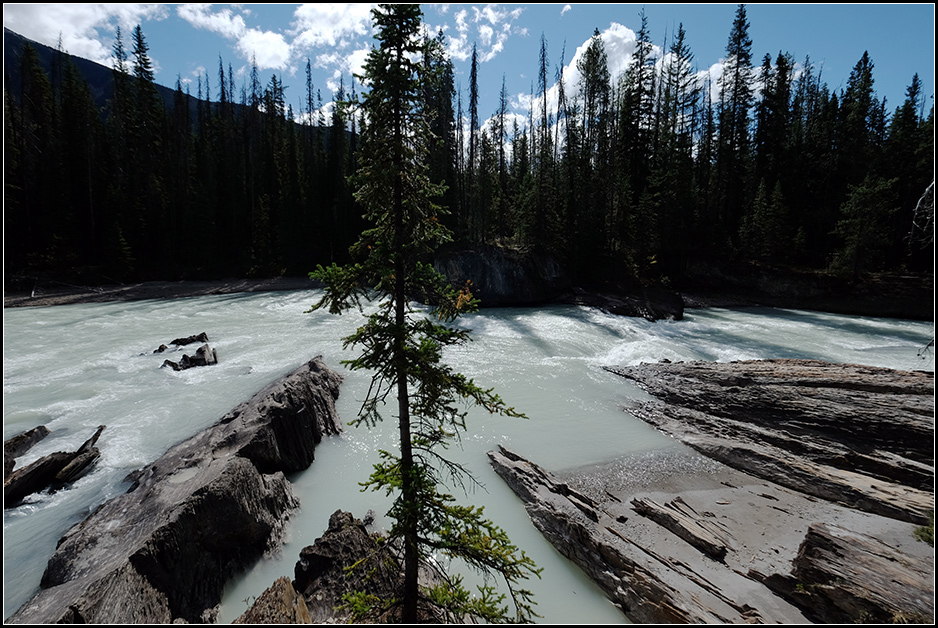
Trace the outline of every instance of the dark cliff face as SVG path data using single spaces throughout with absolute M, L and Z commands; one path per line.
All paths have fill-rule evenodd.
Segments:
M 434 266 L 454 285 L 461 286 L 471 280 L 473 294 L 481 300 L 482 307 L 495 307 L 540 304 L 554 300 L 570 287 L 570 280 L 557 260 L 545 253 L 527 253 L 491 245 L 485 245 L 472 248 L 438 253 Z
M 760 305 L 832 312 L 840 314 L 923 320 L 934 320 L 934 274 L 867 274 L 856 281 L 824 272 L 770 267 L 747 262 L 730 263 L 698 259 L 688 262 L 680 281 L 680 289 L 689 292 L 724 296 L 729 303 Z
M 557 259 L 545 252 L 526 252 L 489 245 L 438 253 L 434 267 L 448 278 L 451 284 L 461 288 L 469 280 L 473 294 L 480 299 L 482 307 L 527 306 L 553 302 L 595 307 L 613 314 L 645 318 L 652 321 L 665 319 L 682 320 L 684 304 L 680 294 L 662 287 L 643 287 L 628 281 L 605 281 L 597 288 L 587 290 L 573 284 L 571 278 Z

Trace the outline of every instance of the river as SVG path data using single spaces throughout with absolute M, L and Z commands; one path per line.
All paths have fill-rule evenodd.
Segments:
M 306 313 L 318 294 L 298 291 L 4 310 L 3 391 L 4 440 L 42 423 L 53 432 L 18 462 L 19 467 L 53 451 L 74 450 L 101 425 L 107 426 L 97 444 L 103 454 L 95 470 L 64 491 L 31 496 L 22 506 L 4 511 L 4 618 L 36 593 L 43 569 L 61 535 L 103 501 L 126 490 L 125 475 L 159 457 L 169 447 L 208 426 L 271 381 L 318 354 L 346 377 L 337 409 L 346 422 L 355 416 L 368 386 L 367 374 L 348 372 L 339 362 L 350 357 L 341 342 L 363 319 L 357 314 Z M 451 449 L 452 457 L 472 470 L 480 484 L 466 495 L 454 492 L 461 502 L 485 506 L 486 512 L 543 570 L 542 578 L 529 583 L 544 623 L 625 623 L 624 617 L 581 572 L 553 549 L 533 527 L 520 502 L 490 468 L 485 453 L 503 444 L 553 471 L 683 447 L 621 410 L 627 400 L 646 396 L 633 385 L 602 370 L 601 366 L 655 361 L 811 358 L 912 370 L 934 370 L 933 352 L 920 353 L 934 335 L 933 323 L 768 308 L 687 310 L 685 320 L 652 322 L 606 314 L 590 308 L 557 305 L 533 309 L 512 308 L 485 310 L 460 320 L 475 340 L 446 354 L 447 361 L 484 387 L 491 387 L 528 419 L 512 419 L 471 411 L 462 445 Z M 388 504 L 383 495 L 358 490 L 376 461 L 378 448 L 392 448 L 395 427 L 391 419 L 373 429 L 348 427 L 344 435 L 322 441 L 311 469 L 291 477 L 302 507 L 289 524 L 282 555 L 265 559 L 230 583 L 217 620 L 228 624 L 278 576 L 291 575 L 300 549 L 322 534 L 333 511 L 342 508 L 361 518 L 371 508 L 381 517 Z M 219 357 L 219 365 L 176 372 L 160 366 L 165 358 L 178 359 L 182 354 L 153 354 L 155 348 L 176 338 L 206 332 Z

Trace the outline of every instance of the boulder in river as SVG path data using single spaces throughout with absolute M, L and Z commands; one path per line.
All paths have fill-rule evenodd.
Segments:
M 214 365 L 218 363 L 217 352 L 214 348 L 213 350 L 207 343 L 199 348 L 193 356 L 184 355 L 179 362 L 176 362 L 166 359 L 160 368 L 168 366 L 175 371 L 179 371 L 198 366 L 203 366 Z
M 205 430 L 167 450 L 162 457 L 128 477 L 129 491 L 106 502 L 62 537 L 42 576 L 41 590 L 6 621 L 13 623 L 157 623 L 213 621 L 227 579 L 279 545 L 284 522 L 299 504 L 284 474 L 306 469 L 313 460 L 315 445 L 325 436 L 342 431 L 335 408 L 341 377 L 315 358 L 262 390 Z
M 280 578 L 260 596 L 250 608 L 232 623 L 238 624 L 255 623 L 374 623 L 389 624 L 400 623 L 400 601 L 404 584 L 403 551 L 400 542 L 390 541 L 385 534 L 369 529 L 374 521 L 374 514 L 370 510 L 362 521 L 349 513 L 338 509 L 330 517 L 328 528 L 313 544 L 302 549 L 294 570 L 295 579 Z M 436 624 L 465 623 L 470 618 L 458 618 L 434 604 L 421 599 L 417 613 L 421 623 Z M 434 561 L 423 561 L 419 567 L 420 586 L 429 588 L 441 584 L 445 576 Z M 356 594 L 356 600 L 350 603 L 345 594 Z
M 57 489 L 78 479 L 87 472 L 100 456 L 100 452 L 95 445 L 105 426 L 99 426 L 93 436 L 74 452 L 53 452 L 20 469 L 13 470 L 4 480 L 4 508 L 15 507 L 27 496 L 49 488 Z M 48 429 L 41 427 L 47 433 Z
M 353 517 L 350 513 L 339 510 L 331 514 L 327 531 L 311 545 L 303 548 L 295 567 L 294 588 L 304 596 L 313 623 L 327 623 L 350 620 L 350 612 L 342 607 L 344 593 L 358 592 L 387 600 L 393 599 L 402 582 L 402 564 L 393 548 L 388 547 L 380 534 L 370 533 L 362 521 Z
M 15 467 L 15 459 L 25 453 L 37 443 L 46 437 L 50 433 L 49 429 L 41 425 L 13 437 L 4 442 L 4 479 L 8 478 Z
M 236 624 L 313 624 L 304 597 L 296 592 L 290 579 L 285 576 L 278 579 L 255 600 L 248 610 L 231 623 Z
M 206 331 L 201 333 L 182 338 L 177 338 L 169 342 L 169 344 L 177 346 L 183 346 L 197 342 L 208 343 L 209 341 Z M 153 353 L 164 353 L 168 348 L 167 344 L 161 344 Z

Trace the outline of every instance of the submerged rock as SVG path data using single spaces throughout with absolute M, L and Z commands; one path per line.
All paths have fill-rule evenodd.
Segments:
M 560 298 L 561 302 L 592 307 L 617 315 L 643 318 L 650 321 L 665 320 L 682 320 L 684 315 L 684 302 L 681 294 L 659 286 L 657 287 L 637 287 L 630 290 L 615 293 L 589 292 L 577 288 Z
M 154 623 L 211 621 L 228 577 L 278 546 L 285 520 L 299 504 L 284 474 L 307 468 L 314 458 L 314 448 L 324 435 L 340 433 L 342 427 L 334 408 L 342 378 L 316 358 L 257 393 L 205 430 L 169 449 L 161 458 L 127 478 L 132 483 L 128 492 L 106 502 L 63 536 L 42 577 L 40 592 L 8 619 L 10 623 Z

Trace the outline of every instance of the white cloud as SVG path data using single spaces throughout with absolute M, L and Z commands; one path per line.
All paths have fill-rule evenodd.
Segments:
M 454 15 L 455 21 L 455 28 L 457 35 L 448 37 L 448 53 L 452 59 L 460 61 L 466 61 L 471 56 L 471 47 L 468 42 L 469 25 L 467 21 L 468 13 L 464 8 Z
M 525 35 L 528 30 L 513 25 L 515 21 L 522 15 L 523 8 L 508 10 L 495 5 L 486 5 L 482 7 L 471 6 L 472 12 L 471 18 L 468 10 L 462 9 L 454 15 L 456 34 L 448 37 L 447 52 L 453 60 L 465 61 L 470 58 L 473 45 L 476 44 L 478 62 L 485 62 L 493 59 L 504 50 L 505 43 L 511 35 Z M 472 37 L 472 25 L 476 26 L 475 37 Z
M 219 34 L 229 39 L 238 39 L 244 35 L 247 29 L 243 16 L 234 14 L 231 9 L 227 8 L 211 13 L 212 5 L 202 4 L 182 4 L 177 7 L 177 15 L 195 27 Z
M 167 15 L 167 6 L 160 4 L 4 4 L 3 13 L 4 26 L 25 37 L 49 46 L 56 47 L 61 35 L 62 47 L 71 54 L 106 65 L 111 65 L 112 48 L 117 26 L 121 27 L 126 47 L 131 29 L 136 25 L 148 19 L 164 19 Z
M 561 11 L 561 16 L 562 16 L 567 12 L 571 10 L 572 8 L 570 4 L 565 4 Z
M 299 48 L 314 48 L 322 46 L 335 47 L 347 47 L 357 38 L 370 34 L 372 29 L 371 9 L 375 5 L 363 4 L 321 4 L 302 4 L 294 13 L 294 27 L 289 33 L 295 36 L 294 45 Z
M 370 48 L 362 48 L 352 52 L 347 58 L 346 62 L 351 75 L 361 75 L 363 72 L 363 68 L 367 57 L 370 51 Z
M 479 27 L 479 36 L 481 40 L 480 44 L 484 47 L 487 47 L 491 45 L 494 34 L 493 28 L 489 25 L 484 24 Z
M 614 82 L 626 69 L 631 62 L 636 46 L 636 35 L 634 30 L 612 21 L 607 29 L 600 33 L 607 58 L 607 66 L 611 78 Z M 578 46 L 572 57 L 563 68 L 563 76 L 565 93 L 568 99 L 579 97 L 581 76 L 577 65 L 591 43 L 591 37 Z M 511 107 L 517 111 L 527 112 L 533 109 L 535 118 L 539 118 L 543 102 L 543 95 L 538 93 L 517 93 L 511 100 Z M 559 86 L 555 83 L 547 89 L 547 111 L 552 115 L 556 112 L 559 99 Z M 654 46 L 653 54 L 657 59 L 663 55 L 660 46 Z M 548 79 L 555 78 L 552 72 Z
M 282 70 L 286 68 L 291 57 L 291 50 L 289 45 L 281 34 L 268 31 L 262 31 L 255 29 L 249 29 L 240 36 L 237 43 L 237 47 L 245 59 L 256 61 L 257 66 L 259 70 L 274 69 Z
M 344 81 L 346 92 L 350 88 L 353 74 L 360 72 L 369 48 L 362 48 L 362 38 L 369 39 L 373 31 L 371 12 L 373 4 L 323 4 L 301 4 L 294 13 L 294 22 L 288 34 L 294 38 L 290 48 L 293 59 L 304 59 L 310 56 L 315 67 L 329 71 L 332 78 L 327 80 L 326 87 L 334 92 L 338 89 L 340 76 Z M 305 62 L 298 64 L 305 66 Z
M 255 60 L 259 70 L 275 69 L 280 70 L 287 69 L 291 56 L 291 47 L 282 34 L 248 27 L 243 16 L 228 8 L 213 10 L 215 5 L 197 4 L 185 4 L 177 6 L 177 15 L 194 27 L 210 31 L 235 42 L 235 47 L 243 59 L 250 62 Z M 245 15 L 250 15 L 250 11 L 244 11 Z

